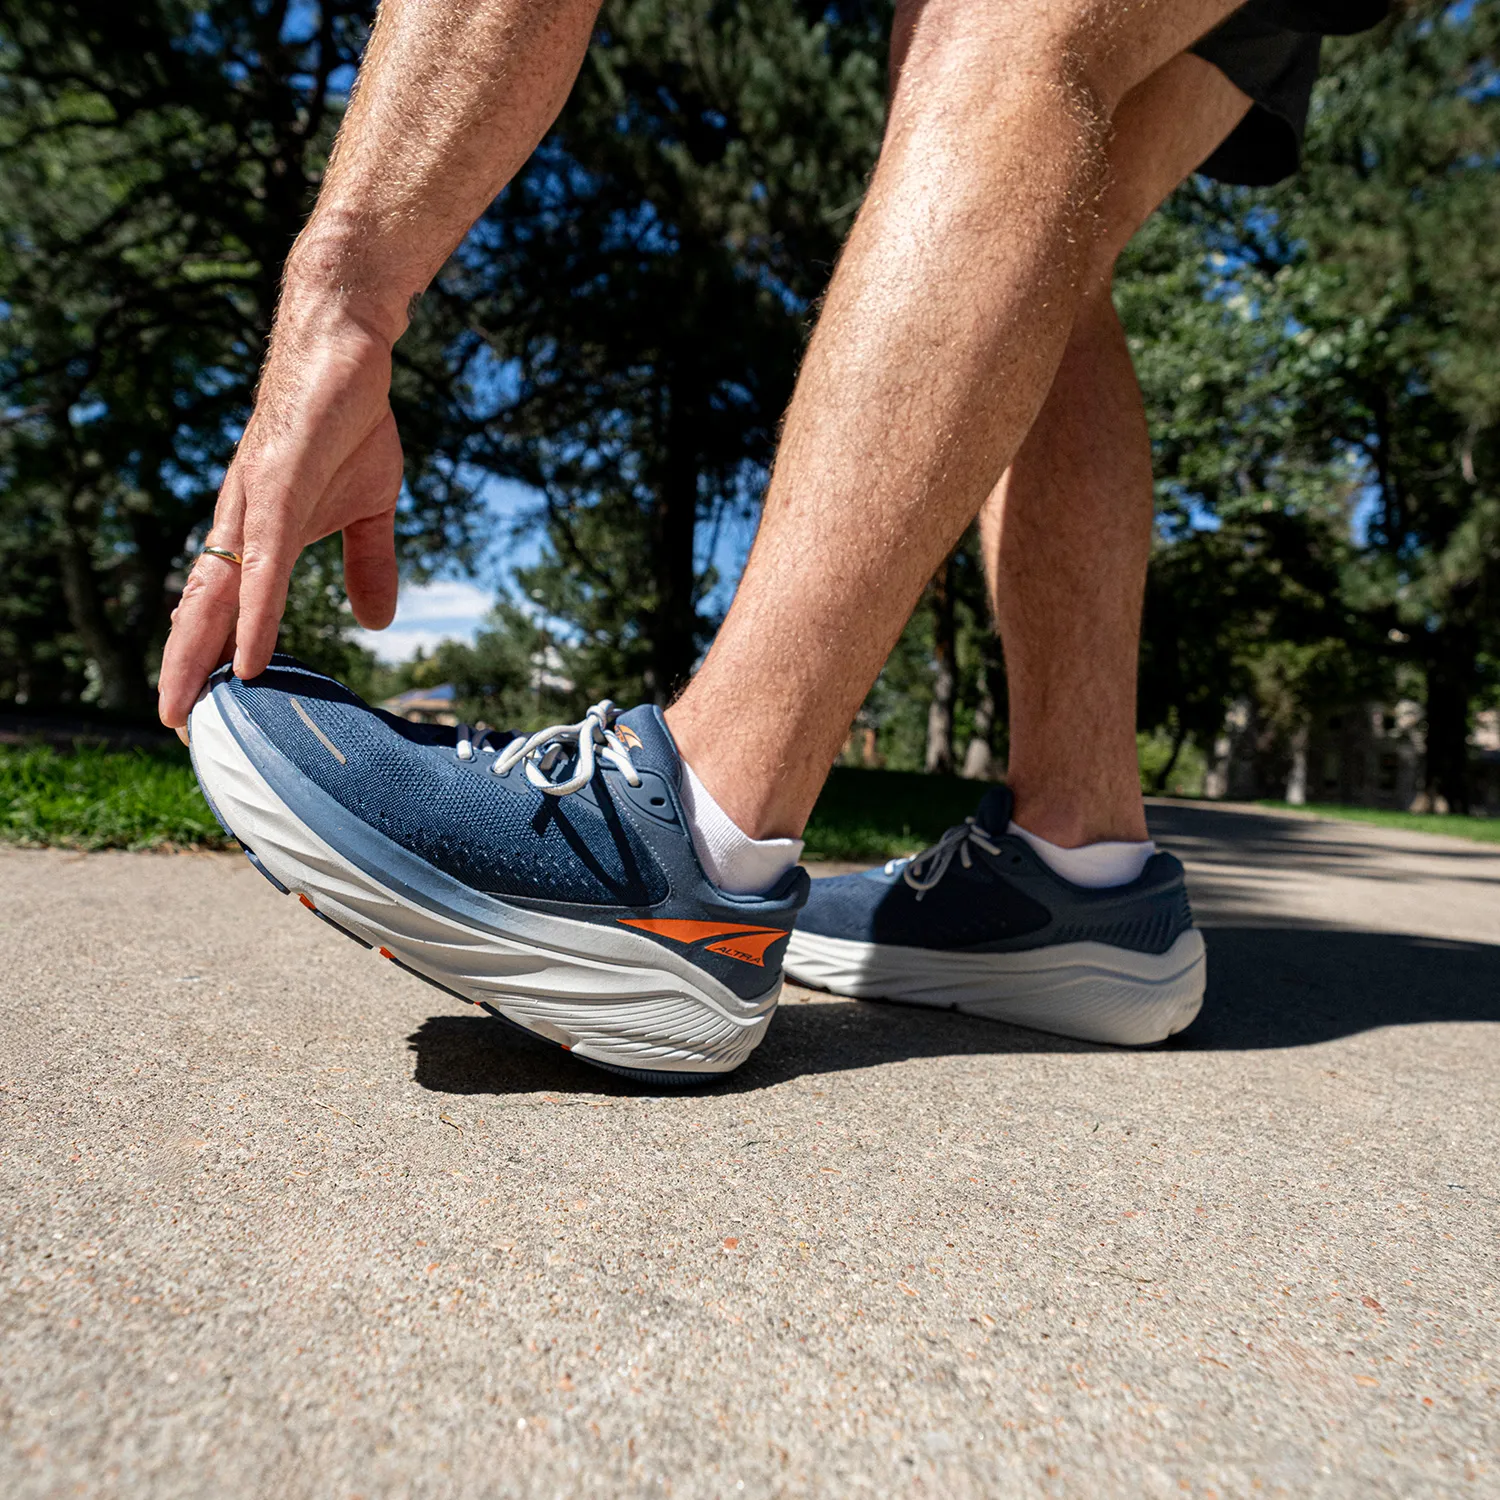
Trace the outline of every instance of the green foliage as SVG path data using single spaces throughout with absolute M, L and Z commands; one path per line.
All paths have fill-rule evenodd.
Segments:
M 85 653 L 100 705 L 149 716 L 150 682 L 186 553 L 205 528 L 222 472 L 248 411 L 284 257 L 312 204 L 374 0 L 324 0 L 291 8 L 274 0 L 148 0 L 128 6 L 80 4 L 77 0 L 0 0 L 0 409 L 0 573 L 34 567 L 37 599 L 56 627 L 50 652 L 45 629 L 32 617 L 30 644 L 61 662 Z M 432 458 L 462 424 L 443 366 L 443 303 L 422 306 L 399 352 L 394 391 L 412 479 L 401 527 L 407 557 L 415 562 L 462 547 L 466 489 Z M 78 675 L 63 671 L 58 686 L 76 694 Z
M 455 712 L 470 722 L 528 730 L 580 718 L 588 705 L 602 696 L 597 679 L 564 677 L 565 662 L 547 627 L 509 600 L 501 600 L 472 646 L 446 641 L 416 665 L 410 685 L 420 687 L 452 682 L 456 690 Z
M 950 561 L 956 674 L 953 734 L 953 761 L 961 769 L 970 740 L 977 734 L 986 739 L 1004 767 L 1004 669 L 994 637 L 976 527 L 969 528 Z M 888 659 L 862 710 L 859 723 L 875 726 L 882 766 L 892 771 L 922 771 L 928 757 L 929 711 L 934 695 L 935 634 L 941 617 L 931 585 Z M 996 717 L 987 734 L 976 723 L 987 688 L 993 700 Z M 857 735 L 850 754 L 858 755 Z
M 1249 691 L 1270 724 L 1286 733 L 1313 711 L 1389 694 L 1407 662 L 1425 676 L 1430 787 L 1457 808 L 1467 804 L 1465 740 L 1472 706 L 1486 690 L 1500 613 L 1500 386 L 1494 357 L 1500 326 L 1493 290 L 1500 242 L 1500 118 L 1494 6 L 1461 12 L 1414 5 L 1370 37 L 1330 44 L 1311 122 L 1305 171 L 1264 196 L 1198 182 L 1177 196 L 1133 247 L 1119 295 L 1152 416 L 1164 535 L 1153 564 L 1142 694 L 1143 723 L 1175 722 L 1205 745 L 1229 698 Z M 1195 532 L 1207 516 L 1222 529 Z
M 80 639 L 68 626 L 66 604 L 48 516 L 41 508 L 16 497 L 0 499 L 0 698 L 35 713 L 79 701 L 89 688 L 87 656 Z
M 526 599 L 554 623 L 547 648 L 570 677 L 623 697 L 662 696 L 688 673 L 706 637 L 712 527 L 755 506 L 815 299 L 861 196 L 883 115 L 884 6 L 775 0 L 770 8 L 705 0 L 620 0 L 610 5 L 560 125 L 454 258 L 398 347 L 393 397 L 409 463 L 401 528 L 408 573 L 470 555 L 471 495 L 487 474 L 521 477 L 545 497 L 543 561 L 521 581 Z M 136 7 L 83 7 L 74 0 L 0 0 L 0 401 L 16 419 L 0 425 L 0 576 L 24 570 L 37 581 L 28 609 L 0 619 L 0 682 L 20 683 L 23 659 L 52 659 L 46 681 L 61 700 L 91 692 L 106 706 L 144 715 L 172 598 L 248 409 L 283 259 L 315 196 L 374 0 L 321 0 L 291 9 L 272 0 L 150 0 Z M 367 672 L 332 598 L 338 567 L 327 555 L 306 563 L 293 591 L 283 644 L 336 669 Z M 526 635 L 530 614 L 503 622 Z
M 1297 329 L 1291 340 L 1297 396 L 1296 422 L 1303 439 L 1354 452 L 1372 493 L 1358 563 L 1344 590 L 1352 606 L 1426 673 L 1429 789 L 1458 810 L 1468 805 L 1465 740 L 1486 657 L 1500 635 L 1500 312 L 1494 292 L 1500 263 L 1500 18 L 1493 4 L 1446 10 L 1424 4 L 1399 17 L 1372 42 L 1340 44 L 1312 125 L 1308 172 L 1272 198 L 1287 235 L 1301 248 L 1285 277 L 1284 299 Z
M 957 778 L 887 770 L 867 770 L 840 766 L 833 769 L 810 819 L 805 835 L 806 859 L 873 861 L 913 853 L 935 842 L 944 831 L 973 814 L 976 800 L 974 783 Z
M 1177 725 L 1169 724 L 1152 732 L 1140 732 L 1137 736 L 1138 763 L 1142 790 L 1148 794 L 1176 797 L 1196 797 L 1202 795 L 1208 758 L 1198 744 L 1177 734 Z
M 877 748 L 883 764 L 893 774 L 924 769 L 928 716 L 933 690 L 933 619 L 931 609 L 920 605 L 896 644 L 870 694 L 860 717 L 877 729 Z
M 89 850 L 176 847 L 232 848 L 200 793 L 185 750 L 173 744 L 159 750 L 114 751 L 80 745 L 70 754 L 46 746 L 22 747 L 0 746 L 0 842 L 28 845 L 47 845 Z

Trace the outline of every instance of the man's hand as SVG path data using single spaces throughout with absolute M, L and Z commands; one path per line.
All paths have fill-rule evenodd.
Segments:
M 392 522 L 401 480 L 401 450 L 388 401 L 391 347 L 404 329 L 408 302 L 425 288 L 477 217 L 528 157 L 561 108 L 585 55 L 600 0 L 384 0 L 312 217 L 289 257 L 286 284 L 255 408 L 219 496 L 210 543 L 242 555 L 243 566 L 207 555 L 194 565 L 175 616 L 158 684 L 162 720 L 182 727 L 210 671 L 232 655 L 238 676 L 258 675 L 272 654 L 292 566 L 304 545 L 338 530 L 344 533 L 345 582 L 356 617 L 366 628 L 382 628 L 393 617 L 397 588 Z
M 398 583 L 394 546 L 394 514 L 402 477 L 402 450 L 389 403 L 391 340 L 343 308 L 297 315 L 294 306 L 284 306 L 254 410 L 218 497 L 210 542 L 243 555 L 243 565 L 204 555 L 192 568 L 173 620 L 159 681 L 159 712 L 165 725 L 182 727 L 210 672 L 231 656 L 240 678 L 263 672 L 275 647 L 292 567 L 304 546 L 338 530 L 344 533 L 345 586 L 356 618 L 364 628 L 382 629 L 394 615 Z

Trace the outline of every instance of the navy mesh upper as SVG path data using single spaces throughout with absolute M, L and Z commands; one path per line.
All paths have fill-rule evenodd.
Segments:
M 1100 890 L 1076 888 L 1050 871 L 1021 839 L 1005 835 L 1012 803 L 1008 789 L 998 786 L 985 795 L 975 819 L 1001 851 L 993 856 L 970 844 L 971 867 L 954 858 L 941 880 L 922 895 L 905 882 L 901 868 L 888 875 L 883 869 L 813 881 L 808 900 L 796 923 L 801 931 L 862 942 L 934 950 L 1019 949 L 1062 942 L 1095 941 L 1147 953 L 1164 953 L 1193 921 L 1180 863 L 1168 854 L 1153 855 L 1140 879 L 1127 886 Z
M 411 724 L 376 712 L 340 684 L 280 656 L 265 674 L 247 683 L 229 677 L 230 690 L 249 718 L 296 768 L 351 813 L 409 851 L 468 886 L 490 894 L 520 896 L 559 902 L 651 906 L 667 895 L 668 879 L 640 836 L 614 806 L 599 777 L 592 796 L 550 797 L 531 788 L 519 766 L 502 778 L 491 774 L 492 756 L 482 753 L 466 764 L 453 755 L 454 730 Z M 303 719 L 304 713 L 344 759 L 340 761 Z
M 898 872 L 887 877 L 882 870 L 813 881 L 808 902 L 797 922 L 800 930 L 889 945 L 939 949 L 969 948 L 1023 936 L 1046 926 L 1050 918 L 1046 908 L 977 866 L 967 871 L 955 862 L 940 884 L 920 901 Z

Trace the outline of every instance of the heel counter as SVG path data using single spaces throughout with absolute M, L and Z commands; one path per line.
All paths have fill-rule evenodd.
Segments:
M 1100 892 L 1096 910 L 1077 910 L 1047 933 L 1047 943 L 1091 941 L 1150 955 L 1164 954 L 1194 924 L 1182 864 L 1171 855 L 1156 855 L 1135 886 L 1108 893 Z

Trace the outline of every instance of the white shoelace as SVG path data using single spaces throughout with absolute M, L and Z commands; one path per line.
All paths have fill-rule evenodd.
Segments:
M 456 727 L 456 754 L 461 761 L 473 760 L 476 749 L 493 755 L 499 747 L 489 743 L 489 735 L 500 732 L 484 727 L 477 728 L 466 723 L 459 723 Z
M 972 867 L 971 843 L 992 856 L 1000 853 L 999 847 L 971 816 L 962 824 L 949 828 L 936 843 L 914 856 L 890 861 L 884 866 L 887 876 L 901 869 L 903 879 L 916 893 L 918 902 L 943 879 L 956 854 L 965 870 Z
M 551 796 L 569 795 L 588 785 L 601 759 L 620 771 L 634 788 L 642 784 L 625 743 L 611 727 L 620 712 L 610 700 L 603 700 L 589 708 L 583 719 L 575 724 L 549 726 L 496 752 L 486 741 L 489 731 L 482 731 L 476 739 L 467 724 L 458 725 L 456 754 L 460 760 L 472 760 L 476 749 L 496 755 L 490 768 L 491 774 L 502 775 L 521 762 L 528 781 L 539 790 Z M 576 746 L 578 756 L 572 777 L 554 782 L 546 774 Z

